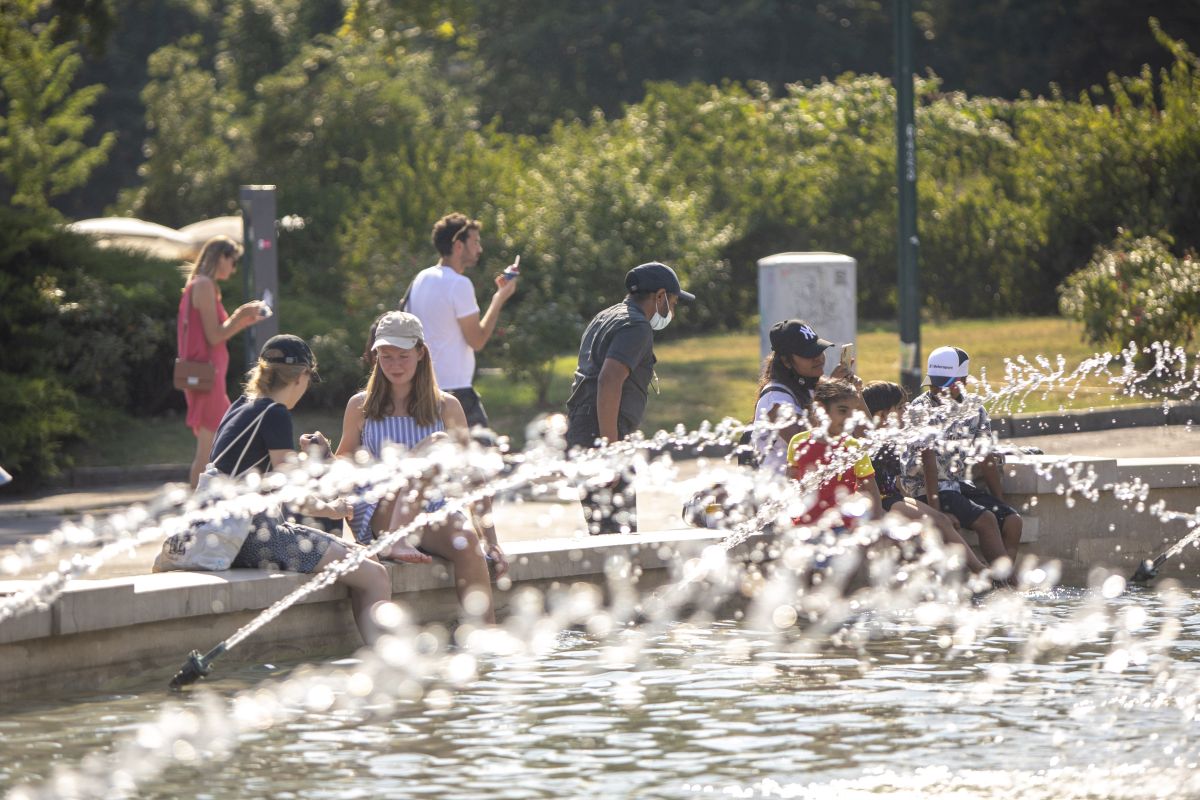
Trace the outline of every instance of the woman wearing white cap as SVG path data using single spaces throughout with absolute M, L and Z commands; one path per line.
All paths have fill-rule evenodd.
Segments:
M 410 449 L 435 436 L 449 432 L 466 437 L 469 429 L 462 406 L 454 396 L 438 388 L 420 319 L 410 313 L 396 311 L 385 314 L 377 322 L 371 348 L 377 356 L 365 390 L 353 396 L 347 404 L 337 456 L 349 457 L 362 447 L 378 459 L 385 445 L 394 442 Z M 419 535 L 419 550 L 400 543 L 381 556 L 402 561 L 419 561 L 425 552 L 452 562 L 460 600 L 465 601 L 475 591 L 487 602 L 478 606 L 485 622 L 494 622 L 489 571 L 484 553 L 494 561 L 498 575 L 507 571 L 507 564 L 488 514 L 471 524 L 460 518 L 441 526 L 428 528 Z M 415 516 L 416 508 L 393 497 L 377 503 L 361 502 L 355 506 L 352 527 L 356 539 L 364 543 L 403 526 Z M 434 510 L 441 501 L 426 502 L 426 510 Z

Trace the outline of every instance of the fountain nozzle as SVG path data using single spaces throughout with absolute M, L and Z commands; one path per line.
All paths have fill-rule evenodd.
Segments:
M 1159 562 L 1158 560 L 1146 559 L 1140 562 L 1136 570 L 1129 580 L 1134 583 L 1147 583 L 1157 577 Z
M 183 665 L 170 681 L 169 688 L 174 691 L 179 691 L 184 687 L 192 684 L 210 673 L 212 660 L 225 650 L 224 642 L 203 656 L 196 650 L 191 651 Z

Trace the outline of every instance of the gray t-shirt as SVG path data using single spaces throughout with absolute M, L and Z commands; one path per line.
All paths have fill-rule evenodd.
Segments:
M 567 438 L 569 444 L 591 446 L 599 434 L 596 400 L 599 374 L 606 359 L 612 358 L 629 368 L 630 373 L 622 387 L 618 418 L 618 435 L 623 438 L 640 427 L 644 416 L 648 395 L 648 388 L 654 373 L 653 333 L 646 316 L 635 303 L 624 301 L 600 312 L 589 324 L 582 337 L 577 367 L 567 407 L 569 422 Z

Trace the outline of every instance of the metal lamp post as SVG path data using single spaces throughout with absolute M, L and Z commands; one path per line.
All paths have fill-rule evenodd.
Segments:
M 895 70 L 894 80 L 897 100 L 896 127 L 897 160 L 898 220 L 897 240 L 900 347 L 900 382 L 911 396 L 918 392 L 921 384 L 920 305 L 918 263 L 918 240 L 916 227 L 917 189 L 913 79 L 912 75 L 911 0 L 894 0 Z

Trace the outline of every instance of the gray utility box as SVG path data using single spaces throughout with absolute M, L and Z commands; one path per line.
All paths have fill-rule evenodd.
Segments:
M 794 318 L 805 319 L 821 337 L 839 345 L 856 341 L 857 323 L 856 288 L 856 260 L 846 255 L 822 252 L 794 252 L 771 255 L 758 260 L 758 279 L 760 318 L 760 357 L 770 352 L 769 330 L 778 321 Z M 826 355 L 825 374 L 832 371 L 838 360 L 838 352 L 831 349 Z

